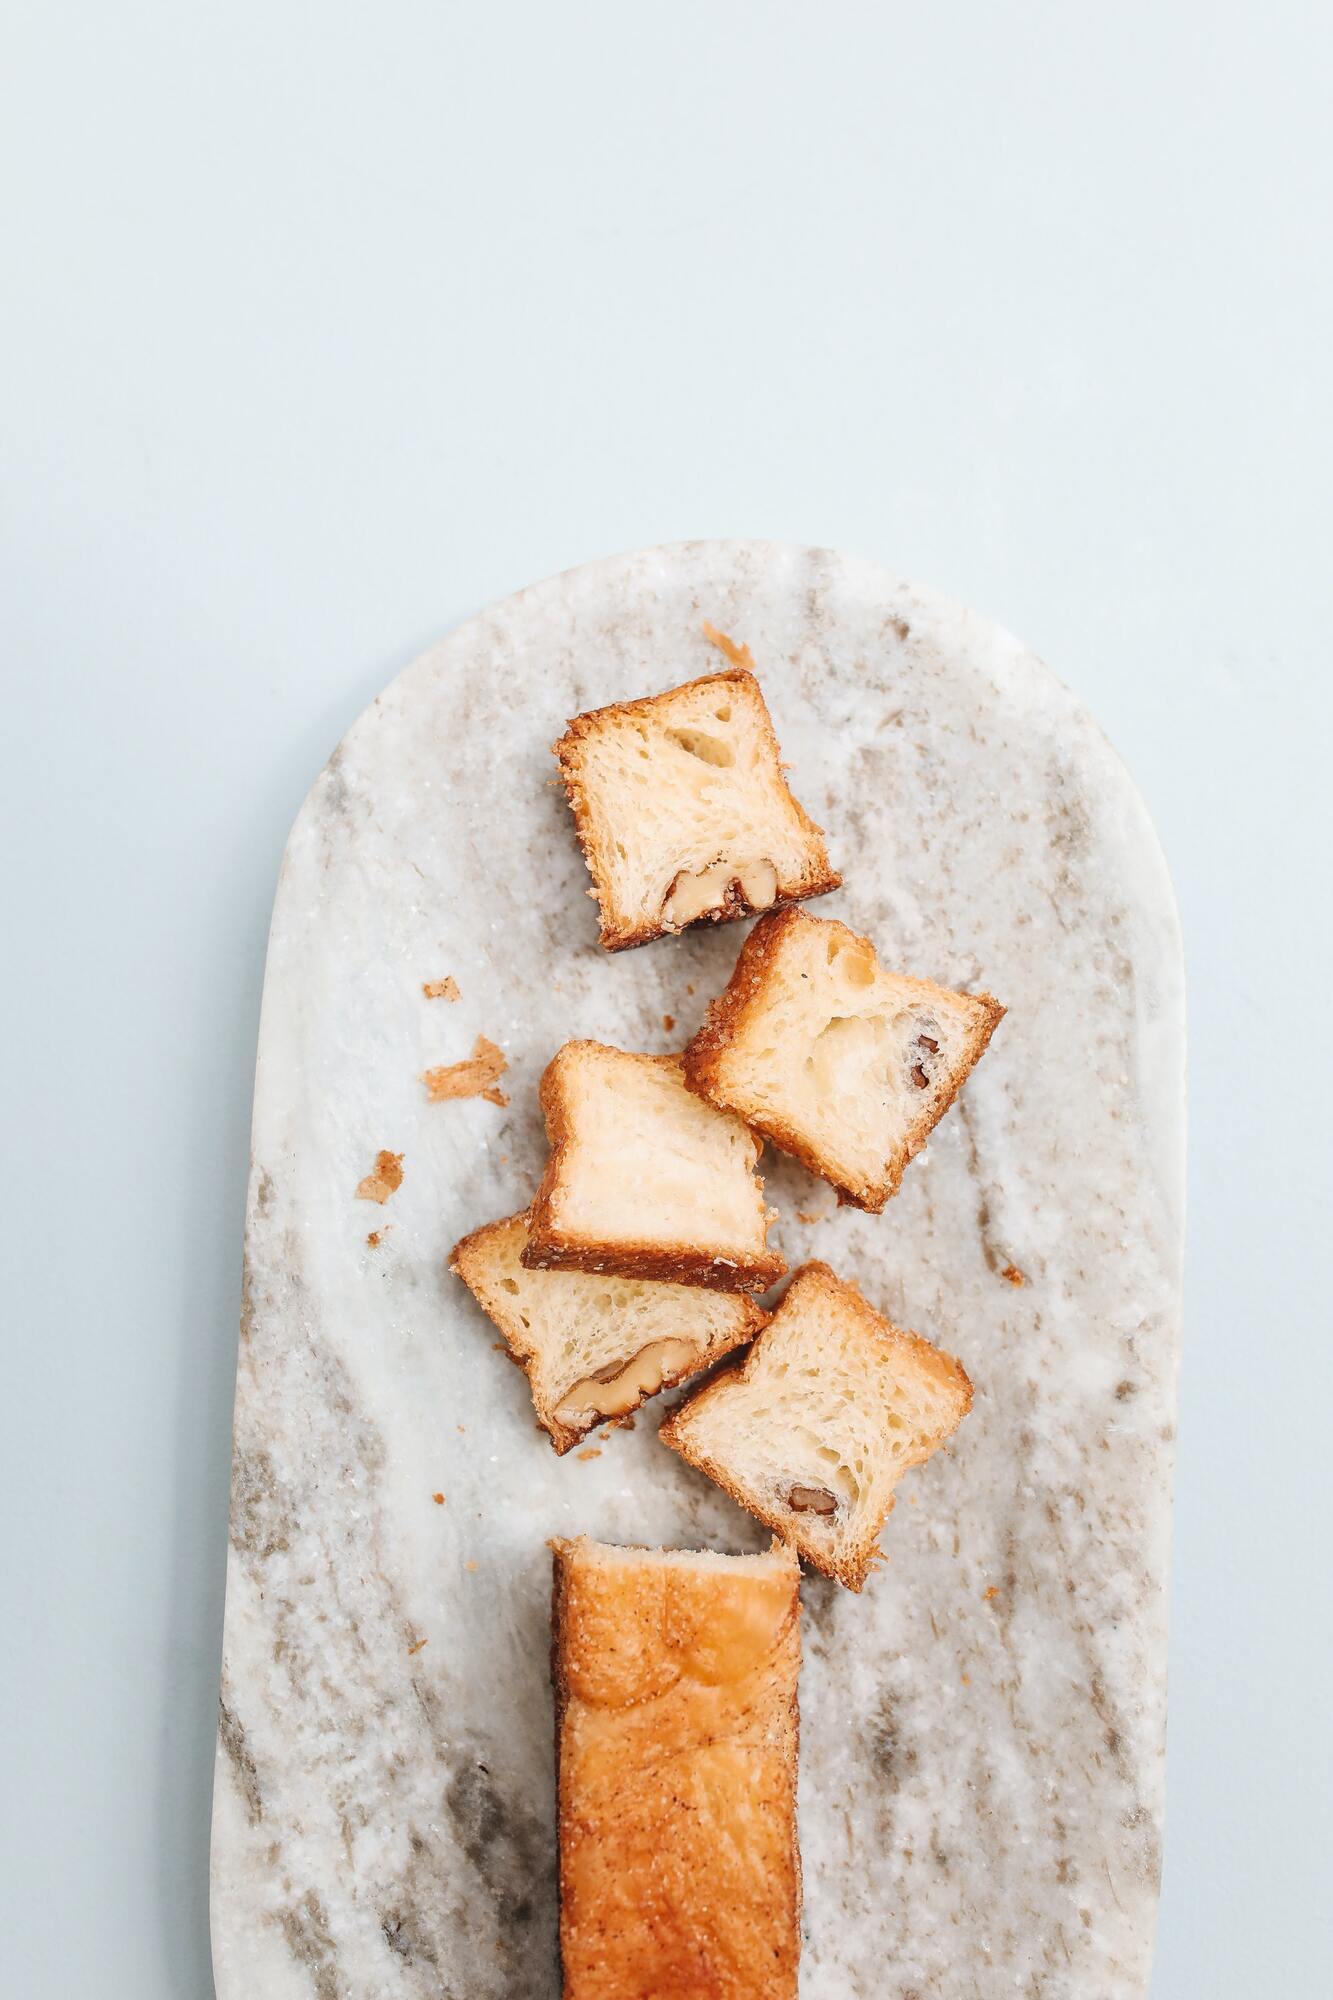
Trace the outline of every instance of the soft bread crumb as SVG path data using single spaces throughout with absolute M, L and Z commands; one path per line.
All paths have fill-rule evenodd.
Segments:
M 431 1103 L 479 1096 L 503 1107 L 509 1099 L 495 1087 L 508 1067 L 507 1059 L 499 1047 L 482 1035 L 478 1035 L 471 1056 L 459 1062 L 430 1069 L 422 1076 Z
M 377 1153 L 374 1170 L 360 1181 L 356 1190 L 356 1198 L 383 1204 L 401 1185 L 403 1178 L 402 1162 L 405 1155 L 382 1150 Z
M 716 628 L 709 621 L 704 621 L 702 629 L 706 640 L 724 655 L 732 665 L 753 673 L 755 669 L 753 655 L 747 644 L 737 642 Z
M 440 979 L 423 982 L 422 989 L 424 996 L 429 999 L 443 999 L 449 1002 L 457 1002 L 460 997 L 460 990 L 456 981 L 451 975 Z

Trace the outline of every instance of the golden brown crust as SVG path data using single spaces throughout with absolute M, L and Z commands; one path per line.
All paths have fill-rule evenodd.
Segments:
M 692 1244 L 668 1245 L 629 1241 L 612 1244 L 587 1241 L 562 1230 L 553 1213 L 566 1161 L 576 1142 L 561 1056 L 575 1044 L 566 1044 L 545 1068 L 538 1090 L 549 1143 L 548 1163 L 529 1211 L 529 1240 L 520 1259 L 526 1268 L 565 1269 L 615 1274 L 642 1279 L 693 1284 L 710 1289 L 760 1293 L 777 1281 L 787 1270 L 786 1261 L 773 1251 L 725 1261 Z M 683 1058 L 678 1055 L 635 1058 L 680 1073 Z M 758 1191 L 762 1197 L 763 1179 L 755 1174 Z M 756 1160 L 763 1147 L 755 1140 Z M 590 1043 L 585 1046 L 605 1048 L 604 1044 Z
M 810 871 L 800 883 L 780 887 L 770 908 L 792 905 L 839 888 L 842 878 L 829 863 L 823 830 L 811 818 L 783 781 L 780 746 L 756 675 L 740 665 L 699 677 L 658 694 L 613 704 L 570 718 L 563 735 L 552 747 L 573 816 L 576 835 L 594 886 L 600 919 L 599 942 L 608 952 L 634 948 L 673 932 L 659 919 L 621 925 L 607 910 L 602 849 L 606 836 L 600 829 L 583 778 L 583 745 L 609 722 L 653 714 L 665 699 L 703 688 L 729 688 L 757 699 L 762 728 L 787 798 L 812 848 Z M 754 913 L 738 882 L 732 884 L 723 907 L 705 912 L 694 922 L 731 922 Z
M 765 1504 L 762 1498 L 741 1487 L 725 1466 L 697 1445 L 690 1436 L 689 1422 L 715 1395 L 722 1394 L 738 1380 L 746 1380 L 762 1361 L 763 1333 L 740 1355 L 732 1358 L 665 1418 L 658 1431 L 659 1439 L 709 1477 L 740 1506 L 769 1527 L 817 1570 L 859 1594 L 879 1555 L 878 1537 L 896 1501 L 892 1492 L 880 1519 L 869 1522 L 860 1542 L 839 1557 L 809 1536 L 802 1516 Z M 910 1355 L 913 1367 L 934 1376 L 956 1407 L 954 1429 L 971 1410 L 974 1388 L 961 1362 L 917 1334 L 901 1328 L 876 1311 L 854 1286 L 837 1276 L 827 1264 L 816 1259 L 797 1268 L 783 1302 L 802 1284 L 814 1283 L 835 1290 L 840 1311 L 855 1318 L 862 1334 L 894 1358 Z M 902 1462 L 904 1472 L 932 1456 L 936 1443 L 912 1453 Z M 781 1303 L 768 1324 L 774 1325 L 782 1309 Z
M 555 1690 L 562 1955 L 565 2000 L 795 2000 L 800 1946 L 800 1866 L 795 1814 L 800 1643 L 798 1571 L 794 1562 L 764 1572 L 633 1558 L 634 1551 L 603 1556 L 594 1543 L 553 1542 L 552 1675 Z
M 835 919 L 809 917 L 800 910 L 776 910 L 761 917 L 745 941 L 726 988 L 710 1002 L 702 1026 L 682 1054 L 687 1085 L 713 1104 L 741 1115 L 768 1140 L 836 1188 L 839 1202 L 878 1214 L 900 1187 L 904 1170 L 953 1103 L 1004 1016 L 1007 1009 L 991 994 L 961 995 L 930 980 L 903 978 L 924 1003 L 943 995 L 953 1002 L 962 997 L 978 1010 L 975 1022 L 964 1038 L 964 1063 L 906 1132 L 901 1143 L 885 1163 L 882 1179 L 853 1185 L 840 1177 L 822 1152 L 805 1135 L 779 1116 L 758 1120 L 751 1109 L 741 1112 L 727 1100 L 722 1072 L 726 1053 L 744 1034 L 749 1014 L 760 1006 L 789 931 L 798 924 L 818 921 L 874 955 L 873 942 Z
M 518 1313 L 505 1311 L 505 1304 L 488 1281 L 496 1241 L 517 1227 L 527 1229 L 527 1217 L 522 1213 L 480 1227 L 456 1243 L 447 1264 L 469 1289 L 504 1339 L 506 1356 L 523 1369 L 529 1380 L 537 1422 L 547 1433 L 557 1454 L 564 1455 L 596 1428 L 626 1423 L 654 1391 L 644 1391 L 617 1416 L 589 1413 L 585 1420 L 573 1424 L 562 1421 L 555 1408 L 538 1395 L 531 1368 L 539 1351 Z M 738 1298 L 738 1323 L 731 1334 L 716 1337 L 690 1367 L 665 1371 L 659 1389 L 673 1388 L 741 1346 L 747 1345 L 767 1322 L 768 1314 L 749 1298 Z

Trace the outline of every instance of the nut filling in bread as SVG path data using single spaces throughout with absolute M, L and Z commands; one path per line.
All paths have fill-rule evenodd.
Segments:
M 613 1417 L 623 1415 L 660 1390 L 668 1376 L 677 1376 L 699 1365 L 703 1358 L 689 1342 L 667 1338 L 650 1342 L 625 1361 L 612 1362 L 576 1384 L 562 1397 L 554 1415 L 564 1423 L 577 1423 L 586 1416 Z
M 787 1504 L 791 1511 L 798 1513 L 812 1513 L 822 1516 L 832 1516 L 838 1511 L 838 1497 L 824 1488 L 797 1484 L 792 1486 L 787 1497 Z
M 778 893 L 778 875 L 773 863 L 765 859 L 740 861 L 724 856 L 699 871 L 681 870 L 674 876 L 661 907 L 662 929 L 675 932 L 706 916 L 716 917 L 742 915 L 767 909 L 772 905 Z

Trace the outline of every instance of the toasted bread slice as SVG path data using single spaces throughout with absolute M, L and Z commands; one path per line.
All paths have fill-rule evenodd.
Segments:
M 575 716 L 554 749 L 600 909 L 600 941 L 609 951 L 635 946 L 700 921 L 722 921 L 838 888 L 821 832 L 793 797 L 785 780 L 777 741 L 758 681 L 742 666 L 647 697 Z
M 684 1086 L 681 1057 L 629 1054 L 592 1041 L 566 1043 L 544 1072 L 539 1092 L 552 1152 L 529 1214 L 529 1239 L 521 1258 L 526 1268 L 577 1269 L 738 1291 L 762 1291 L 786 1270 L 785 1261 L 765 1243 L 772 1212 L 765 1207 L 762 1182 L 754 1170 L 762 1145 L 741 1120 L 712 1106 Z
M 599 1423 L 622 1420 L 661 1389 L 681 1382 L 755 1336 L 768 1317 L 749 1297 L 691 1286 L 569 1271 L 528 1270 L 520 1260 L 528 1238 L 527 1217 L 522 1214 L 481 1227 L 455 1245 L 449 1267 L 463 1280 L 504 1337 L 511 1355 L 528 1374 L 536 1415 L 560 1454 L 568 1451 Z
M 637 2000 L 708 1995 L 727 2000 L 796 2000 L 800 1947 L 800 1865 L 796 1826 L 797 1678 L 800 1663 L 799 1574 L 794 1557 L 777 1543 L 768 1554 L 744 1557 L 611 1547 L 584 1539 L 554 1542 L 553 1673 L 556 1696 L 561 1949 L 565 2000 Z
M 984 1051 L 1005 1010 L 990 994 L 970 995 L 881 969 L 871 942 L 840 923 L 792 910 L 763 917 L 746 941 L 725 991 L 711 1003 L 704 1025 L 684 1052 L 687 1084 L 717 1106 L 730 1110 L 838 1189 L 842 1201 L 877 1213 L 899 1188 L 905 1166 L 926 1140 Z
M 863 1586 L 902 1473 L 926 1460 L 951 1435 L 971 1407 L 972 1387 L 960 1363 L 920 1337 L 895 1327 L 824 1263 L 809 1263 L 798 1270 L 775 1314 L 744 1360 L 689 1397 L 662 1425 L 659 1436 L 799 1551 L 813 1566 L 857 1592 Z

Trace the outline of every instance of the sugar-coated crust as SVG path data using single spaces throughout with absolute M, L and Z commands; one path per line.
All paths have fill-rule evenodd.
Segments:
M 887 1160 L 882 1178 L 853 1185 L 841 1177 L 837 1169 L 806 1137 L 781 1118 L 757 1119 L 749 1107 L 742 1111 L 727 1099 L 724 1072 L 726 1054 L 744 1035 L 750 1013 L 758 1009 L 792 927 L 813 921 L 834 927 L 847 939 L 874 954 L 873 942 L 835 919 L 812 918 L 799 910 L 776 910 L 761 917 L 742 947 L 727 987 L 709 1005 L 704 1022 L 683 1053 L 685 1079 L 690 1088 L 718 1106 L 745 1117 L 755 1130 L 836 1188 L 840 1203 L 878 1214 L 899 1189 L 905 1168 L 953 1103 L 1007 1010 L 992 994 L 964 995 L 926 979 L 905 980 L 924 1002 L 942 996 L 951 1001 L 963 1000 L 976 1010 L 975 1022 L 964 1038 L 964 1067 L 908 1129 L 900 1146 Z
M 561 1229 L 552 1212 L 568 1155 L 576 1145 L 561 1056 L 576 1044 L 567 1044 L 546 1067 L 538 1090 L 545 1121 L 549 1146 L 548 1162 L 529 1212 L 529 1238 L 520 1260 L 526 1268 L 578 1270 L 697 1285 L 710 1289 L 759 1293 L 775 1283 L 788 1269 L 784 1259 L 772 1250 L 733 1260 L 719 1258 L 695 1243 L 670 1244 L 628 1241 L 609 1243 L 583 1238 Z M 639 1058 L 680 1073 L 682 1060 L 679 1055 Z M 651 1162 L 626 1163 L 650 1171 Z M 756 1176 L 759 1194 L 763 1191 L 762 1177 Z M 585 1043 L 586 1047 L 605 1048 L 605 1044 Z M 763 1147 L 755 1140 L 756 1160 Z
M 810 817 L 782 778 L 780 749 L 763 694 L 755 675 L 742 667 L 735 667 L 697 678 L 656 695 L 608 705 L 569 719 L 565 733 L 552 747 L 574 819 L 576 835 L 594 886 L 600 917 L 599 943 L 610 952 L 633 948 L 674 932 L 660 921 L 618 922 L 608 906 L 604 852 L 610 833 L 600 829 L 583 780 L 584 743 L 610 722 L 652 713 L 667 699 L 702 688 L 726 687 L 757 704 L 760 726 L 773 753 L 778 779 L 812 848 L 800 879 L 779 884 L 771 909 L 790 905 L 838 889 L 842 879 L 829 862 L 822 829 Z M 722 907 L 702 914 L 695 922 L 730 922 L 753 913 L 737 884 L 733 884 Z
M 449 1268 L 467 1285 L 480 1306 L 504 1337 L 507 1358 L 519 1365 L 528 1376 L 535 1414 L 559 1456 L 568 1452 L 594 1429 L 623 1424 L 648 1398 L 647 1392 L 640 1394 L 632 1405 L 616 1416 L 592 1415 L 574 1426 L 559 1419 L 554 1405 L 540 1397 L 531 1370 L 538 1351 L 517 1313 L 506 1311 L 505 1302 L 488 1283 L 492 1245 L 516 1226 L 526 1227 L 527 1217 L 523 1213 L 481 1226 L 459 1241 L 449 1256 Z M 691 1378 L 739 1347 L 747 1345 L 767 1321 L 768 1315 L 751 1298 L 741 1297 L 736 1325 L 730 1335 L 715 1339 L 691 1364 L 665 1372 L 656 1394 Z
M 555 1704 L 561 1948 L 565 2000 L 796 2000 L 800 1946 L 801 1872 L 796 1820 L 800 1639 L 798 1566 L 764 1575 L 631 1558 L 599 1563 L 597 1544 L 553 1540 L 552 1670 Z
M 745 1381 L 760 1364 L 764 1333 L 740 1357 L 721 1369 L 666 1417 L 659 1429 L 658 1438 L 718 1484 L 743 1509 L 762 1521 L 818 1570 L 859 1594 L 879 1554 L 878 1538 L 897 1497 L 891 1492 L 880 1519 L 868 1521 L 862 1539 L 838 1558 L 805 1533 L 802 1518 L 768 1506 L 738 1484 L 725 1467 L 691 1440 L 691 1420 L 713 1397 L 723 1394 L 739 1379 Z M 865 1337 L 884 1346 L 897 1357 L 909 1356 L 917 1371 L 933 1375 L 950 1396 L 957 1411 L 954 1430 L 972 1408 L 973 1386 L 960 1361 L 914 1333 L 900 1328 L 876 1311 L 854 1286 L 838 1277 L 826 1263 L 815 1260 L 797 1268 L 783 1302 L 801 1285 L 816 1285 L 834 1295 L 841 1311 L 854 1320 Z M 932 1454 L 927 1451 L 905 1461 L 904 1471 Z M 782 1310 L 781 1304 L 768 1324 L 773 1326 Z

